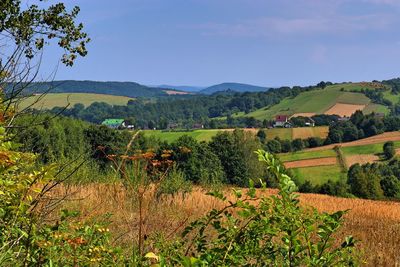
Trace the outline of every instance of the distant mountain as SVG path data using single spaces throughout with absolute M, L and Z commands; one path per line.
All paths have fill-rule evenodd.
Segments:
M 50 90 L 51 93 L 93 93 L 114 95 L 132 97 L 151 97 L 166 96 L 170 95 L 165 92 L 168 89 L 162 88 L 145 86 L 134 82 L 108 82 L 86 81 L 64 80 L 66 81 L 61 81 L 45 82 L 35 83 L 31 84 L 27 91 L 30 93 L 41 93 L 46 92 Z
M 241 92 L 255 92 L 266 91 L 270 89 L 271 88 L 256 86 L 247 84 L 235 83 L 221 83 L 223 84 L 214 85 L 206 88 L 200 91 L 199 92 L 199 93 L 206 94 L 212 94 L 218 92 L 228 91 Z
M 155 87 L 159 87 L 162 88 L 175 89 L 180 91 L 193 92 L 198 92 L 206 88 L 207 87 L 195 86 L 188 86 L 184 85 L 180 86 L 172 85 L 159 85 Z

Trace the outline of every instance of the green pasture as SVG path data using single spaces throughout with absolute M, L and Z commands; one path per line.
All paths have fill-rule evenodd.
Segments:
M 400 94 L 392 94 L 391 91 L 388 90 L 383 93 L 385 99 L 390 100 L 393 104 L 397 104 L 400 100 Z
M 200 129 L 202 130 L 184 131 L 171 131 L 151 130 L 147 130 L 141 131 L 147 136 L 151 136 L 158 139 L 163 140 L 161 141 L 173 142 L 180 138 L 181 136 L 186 135 L 190 136 L 197 140 L 198 141 L 209 141 L 219 132 L 223 130 L 217 129 Z
M 327 166 L 322 166 L 308 167 L 291 169 L 292 172 L 297 179 L 302 183 L 306 181 L 310 181 L 314 185 L 322 184 L 330 180 L 334 181 L 338 181 L 342 179 L 346 179 L 346 174 L 342 172 L 342 171 L 339 165 L 331 165 Z
M 342 147 L 341 149 L 345 156 L 359 155 L 372 154 L 378 154 L 383 152 L 383 147 L 384 143 L 376 143 L 378 144 L 373 144 L 357 146 L 347 147 Z M 395 141 L 394 144 L 395 144 L 395 148 L 400 148 L 400 141 Z
M 364 108 L 363 113 L 365 114 L 369 114 L 373 112 L 382 113 L 386 114 L 386 115 L 390 113 L 390 111 L 388 107 L 380 104 L 370 103 Z
M 312 151 L 302 151 L 289 153 L 279 154 L 279 159 L 283 162 L 295 161 L 299 160 L 312 159 L 319 158 L 332 157 L 336 157 L 336 152 L 332 149 L 326 149 L 328 150 Z

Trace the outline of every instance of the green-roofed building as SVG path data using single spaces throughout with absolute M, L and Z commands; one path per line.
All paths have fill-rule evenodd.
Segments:
M 102 125 L 104 125 L 110 128 L 116 129 L 120 127 L 125 127 L 124 119 L 107 119 L 102 122 Z

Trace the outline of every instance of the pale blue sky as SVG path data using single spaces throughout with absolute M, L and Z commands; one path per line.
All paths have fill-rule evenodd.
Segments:
M 343 81 L 381 80 L 400 76 L 400 0 L 218 0 L 66 0 L 67 5 L 77 5 L 81 7 L 80 21 L 84 23 L 92 39 L 87 57 L 79 60 L 73 68 L 60 67 L 56 79 L 98 80 L 103 81 L 135 81 L 143 84 L 210 85 L 223 82 L 238 82 L 269 86 L 314 84 L 321 80 L 338 82 Z M 48 49 L 45 61 L 47 72 L 55 63 L 56 50 Z

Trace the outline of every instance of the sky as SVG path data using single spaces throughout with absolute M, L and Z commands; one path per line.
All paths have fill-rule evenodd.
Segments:
M 86 58 L 79 59 L 72 68 L 58 66 L 56 79 L 94 80 L 99 81 L 132 81 L 150 85 L 164 84 L 205 86 L 226 82 L 238 82 L 264 86 L 303 85 L 315 84 L 322 80 L 335 82 L 383 80 L 400 76 L 400 0 L 129 0 L 64 0 L 67 6 L 80 6 L 81 10 L 78 20 L 83 23 L 92 40 L 88 47 L 89 53 Z M 62 51 L 49 47 L 46 52 L 43 76 L 53 70 Z

